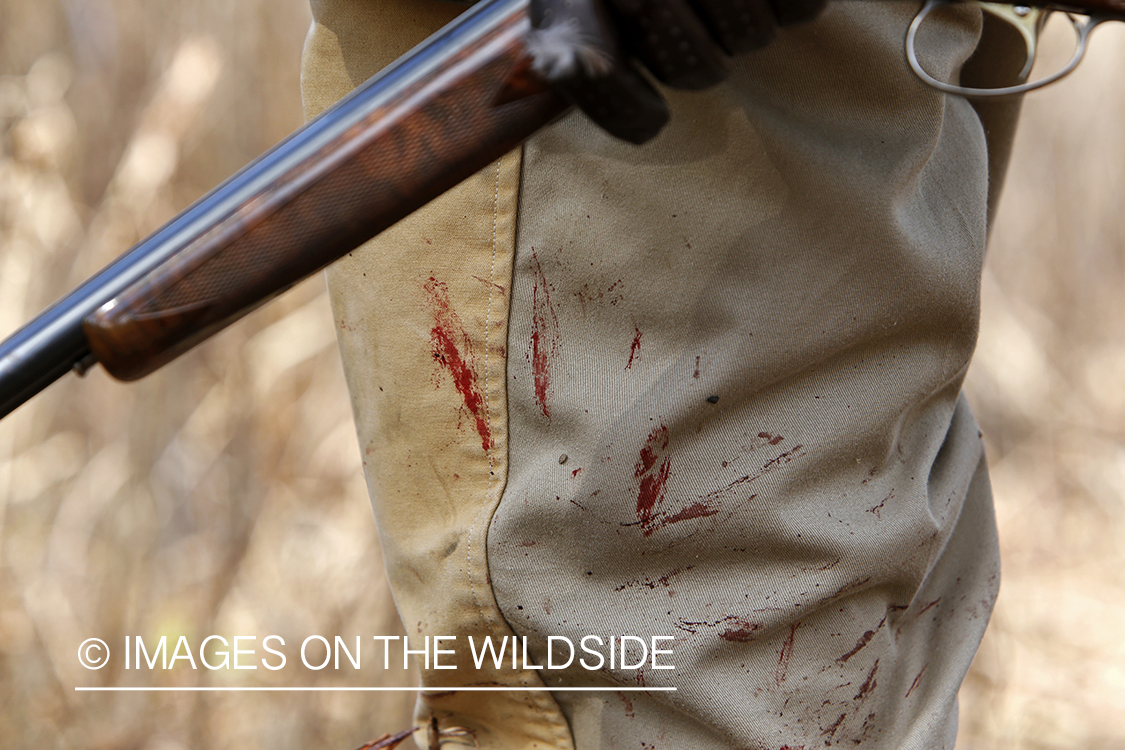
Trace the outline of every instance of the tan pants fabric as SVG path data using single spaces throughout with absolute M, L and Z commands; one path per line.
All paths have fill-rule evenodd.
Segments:
M 444 635 L 444 669 L 424 658 L 417 720 L 442 732 L 429 741 L 486 748 L 670 748 L 953 747 L 957 692 L 986 624 L 998 587 L 997 541 L 979 431 L 959 391 L 977 336 L 980 276 L 990 205 L 1012 130 L 1010 113 L 984 120 L 966 101 L 924 89 L 903 63 L 902 42 L 914 8 L 902 3 L 835 4 L 814 24 L 785 31 L 772 47 L 739 60 L 729 83 L 705 94 L 670 94 L 674 122 L 642 148 L 616 143 L 575 113 L 331 268 L 329 282 L 365 466 L 392 586 L 412 647 Z M 316 0 L 302 77 L 310 117 L 453 16 L 459 8 L 426 0 Z M 980 17 L 968 10 L 949 15 L 932 62 L 951 76 L 977 44 Z M 566 644 L 592 644 L 608 663 L 584 651 L 563 670 L 471 658 L 485 637 L 526 639 L 528 663 L 566 660 Z M 600 691 L 466 692 L 457 686 L 604 688 Z M 606 643 L 629 644 L 611 669 Z M 625 692 L 620 687 L 676 688 L 675 692 Z M 671 652 L 645 658 L 640 643 Z

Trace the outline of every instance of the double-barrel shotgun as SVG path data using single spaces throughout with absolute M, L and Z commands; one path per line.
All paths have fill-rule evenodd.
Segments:
M 81 373 L 98 363 L 119 380 L 133 380 L 148 374 L 353 249 L 481 169 L 568 110 L 569 104 L 533 69 L 528 0 L 484 0 L 167 223 L 0 344 L 0 418 L 71 370 Z M 1105 20 L 1125 20 L 1125 0 L 1068 0 L 1061 9 L 1089 16 L 1083 24 L 1073 21 L 1079 42 L 1071 70 L 1084 51 L 1090 29 Z M 1005 18 L 1025 27 L 1030 58 L 1046 10 L 1016 7 Z M 937 0 L 931 0 L 910 30 L 906 56 L 914 67 L 914 32 Z
M 71 369 L 81 373 L 98 363 L 117 379 L 134 380 L 151 372 L 340 257 L 505 154 L 569 107 L 532 69 L 528 42 L 528 0 L 490 0 L 479 3 L 157 230 L 0 344 L 0 416 L 6 415 Z

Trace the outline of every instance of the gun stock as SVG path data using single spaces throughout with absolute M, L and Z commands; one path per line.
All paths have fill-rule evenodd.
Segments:
M 96 360 L 118 379 L 133 380 L 148 374 L 348 252 L 503 155 L 568 108 L 533 72 L 525 42 L 529 25 L 526 0 L 493 0 L 477 5 L 168 223 L 0 345 L 0 416 L 5 415 L 72 368 L 85 369 Z

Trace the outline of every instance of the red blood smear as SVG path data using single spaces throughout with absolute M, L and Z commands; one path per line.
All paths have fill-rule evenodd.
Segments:
M 904 697 L 908 697 L 914 690 L 918 685 L 920 681 L 922 676 L 928 666 L 928 662 L 918 674 L 914 679 L 910 687 Z
M 668 427 L 661 425 L 650 433 L 644 446 L 639 453 L 639 461 L 635 467 L 635 477 L 640 481 L 636 508 L 637 516 L 645 530 L 646 536 L 651 532 L 651 526 L 657 506 L 663 499 L 666 483 L 670 475 L 670 458 L 663 455 L 668 446 L 669 436 Z
M 786 680 L 787 672 L 794 648 L 795 634 L 801 623 L 799 622 L 791 626 L 789 635 L 783 645 L 779 655 L 779 665 L 774 675 L 776 684 L 780 686 Z
M 877 685 L 875 678 L 879 663 L 877 658 L 866 679 L 853 700 L 860 700 L 865 698 Z
M 482 440 L 482 449 L 488 452 L 493 446 L 486 410 L 484 395 L 479 383 L 479 378 L 473 367 L 474 361 L 471 338 L 451 305 L 447 284 L 431 277 L 424 287 L 430 299 L 435 322 L 431 332 L 431 345 L 434 358 L 451 376 L 454 386 L 463 398 L 466 407 L 474 420 L 476 429 Z
M 754 633 L 762 628 L 762 624 L 757 622 L 751 622 L 732 615 L 729 619 L 737 626 L 721 632 L 719 637 L 725 640 L 732 642 L 744 643 L 755 640 Z
M 631 369 L 632 365 L 640 347 L 642 332 L 635 325 L 635 335 L 633 339 L 627 364 L 625 369 Z
M 532 370 L 535 399 L 544 417 L 550 418 L 550 408 L 548 402 L 548 395 L 551 379 L 551 358 L 556 354 L 558 347 L 558 320 L 550 299 L 549 286 L 537 255 L 533 249 L 532 260 L 535 277 L 532 295 L 532 331 L 530 344 L 529 359 Z

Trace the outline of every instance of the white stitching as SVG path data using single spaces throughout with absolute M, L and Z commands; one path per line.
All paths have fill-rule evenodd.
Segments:
M 486 320 L 484 340 L 484 383 L 485 417 L 491 436 L 492 426 L 490 407 L 489 367 L 489 341 L 495 272 L 499 190 L 502 160 L 498 160 L 497 164 L 494 196 L 492 238 L 492 255 L 488 289 L 489 299 L 486 311 Z M 477 524 L 487 508 L 482 508 L 474 519 L 467 536 L 466 557 L 469 584 L 473 599 L 483 620 L 492 628 L 495 623 L 477 593 L 472 573 L 473 567 L 472 544 Z M 493 449 L 493 442 L 490 438 L 487 451 L 489 469 L 488 490 L 490 494 L 495 479 Z
M 485 346 L 484 357 L 484 384 L 485 414 L 491 435 L 492 425 L 490 408 L 489 365 L 489 340 L 491 329 L 491 316 L 493 300 L 495 279 L 495 269 L 497 250 L 497 234 L 499 191 L 501 172 L 501 159 L 497 163 L 494 196 L 492 234 L 491 242 L 492 246 L 492 253 L 490 269 L 488 292 L 489 293 L 484 341 Z M 490 471 L 488 488 L 491 489 L 494 479 L 493 446 L 495 441 L 489 440 L 489 447 L 487 451 Z

